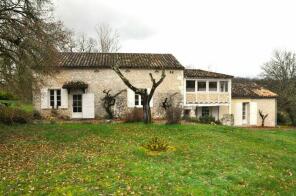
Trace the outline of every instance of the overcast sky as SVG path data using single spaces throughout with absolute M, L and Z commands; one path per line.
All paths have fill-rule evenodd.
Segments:
M 84 32 L 90 36 L 95 36 L 95 25 L 101 23 L 108 23 L 119 32 L 121 40 L 121 47 L 120 52 L 172 53 L 184 66 L 209 70 L 240 76 L 254 77 L 260 74 L 262 64 L 270 59 L 274 49 L 285 49 L 295 51 L 296 45 L 296 0 L 290 0 L 144 0 L 55 0 L 55 11 L 57 18 L 63 21 L 67 27 L 77 32 Z

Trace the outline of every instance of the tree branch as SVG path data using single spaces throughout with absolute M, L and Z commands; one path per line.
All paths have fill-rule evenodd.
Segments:
M 144 93 L 144 89 L 141 89 L 136 87 L 132 85 L 129 81 L 122 73 L 119 68 L 119 60 L 117 59 L 115 63 L 112 65 L 111 66 L 111 67 L 117 74 L 122 80 L 125 84 L 127 86 L 136 93 L 138 94 L 142 94 Z

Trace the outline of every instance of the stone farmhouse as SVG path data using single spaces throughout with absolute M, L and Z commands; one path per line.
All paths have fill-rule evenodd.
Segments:
M 259 114 L 259 110 L 268 115 L 265 121 L 265 126 L 275 126 L 277 109 L 276 94 L 260 86 L 253 84 L 235 83 L 233 76 L 196 69 L 186 69 L 172 54 L 151 54 L 129 53 L 61 53 L 57 64 L 52 66 L 55 74 L 43 76 L 43 82 L 34 88 L 33 95 L 33 103 L 35 108 L 44 116 L 49 116 L 54 109 L 58 114 L 66 116 L 72 119 L 84 119 L 103 118 L 107 114 L 102 106 L 103 90 L 109 90 L 113 93 L 124 90 L 117 98 L 114 108 L 114 112 L 117 117 L 122 118 L 131 109 L 137 107 L 141 107 L 141 96 L 136 94 L 125 85 L 118 76 L 111 68 L 116 59 L 120 59 L 120 68 L 125 76 L 137 87 L 150 89 L 152 84 L 149 75 L 151 72 L 156 79 L 160 78 L 161 70 L 165 69 L 166 77 L 156 90 L 150 103 L 153 118 L 163 118 L 165 113 L 162 104 L 165 98 L 172 95 L 176 95 L 178 104 L 183 108 L 183 115 L 198 118 L 201 116 L 210 115 L 226 124 L 238 126 L 257 126 L 261 125 L 261 119 Z M 72 84 L 80 84 L 78 88 Z

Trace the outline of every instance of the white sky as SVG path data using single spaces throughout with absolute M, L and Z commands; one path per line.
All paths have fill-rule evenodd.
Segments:
M 77 32 L 84 32 L 90 36 L 95 36 L 95 25 L 101 23 L 108 23 L 119 32 L 121 40 L 121 52 L 172 53 L 184 66 L 220 72 L 237 76 L 252 77 L 260 74 L 262 64 L 270 59 L 274 49 L 285 49 L 295 51 L 296 45 L 296 0 L 144 0 L 54 0 L 56 17 L 63 21 L 67 27 Z

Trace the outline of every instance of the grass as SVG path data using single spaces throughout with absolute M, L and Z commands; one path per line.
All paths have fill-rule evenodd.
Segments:
M 82 124 L 44 124 L 20 126 L 0 126 L 0 195 L 15 195 L 26 194 L 45 195 L 50 193 L 54 195 L 64 194 L 68 195 L 121 194 L 180 195 L 223 195 L 227 194 L 236 195 L 292 195 L 296 193 L 296 132 L 292 130 L 271 129 L 267 130 L 253 130 L 223 126 L 205 125 L 158 125 L 154 124 L 147 126 L 143 124 Z M 140 146 L 155 136 L 164 139 L 176 150 L 153 156 L 147 154 Z
M 24 103 L 20 101 L 16 100 L 0 100 L 0 103 L 3 104 L 4 104 L 10 107 L 14 108 L 18 108 L 23 110 L 27 112 L 32 112 L 33 110 L 33 108 L 32 104 L 28 103 Z

